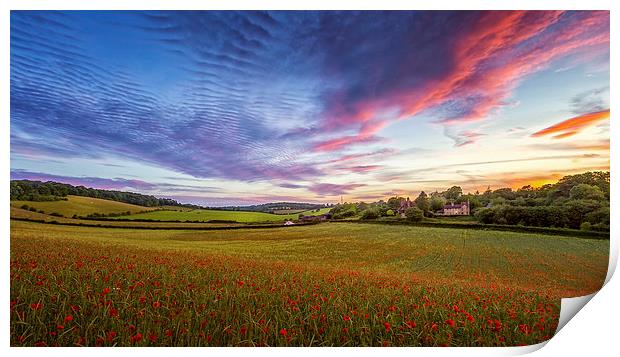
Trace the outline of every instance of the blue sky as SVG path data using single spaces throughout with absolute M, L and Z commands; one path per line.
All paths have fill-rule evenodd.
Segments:
M 504 11 L 292 12 L 162 11 L 11 11 L 11 177 L 52 180 L 105 188 L 131 190 L 207 205 L 249 204 L 281 200 L 328 202 L 384 199 L 394 194 L 408 195 L 459 185 L 468 191 L 551 182 L 566 174 L 609 168 L 609 11 Z

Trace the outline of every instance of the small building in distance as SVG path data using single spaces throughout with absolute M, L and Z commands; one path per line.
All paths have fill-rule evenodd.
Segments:
M 398 215 L 399 215 L 404 218 L 406 210 L 414 206 L 415 205 L 414 201 L 411 201 L 408 196 L 405 201 L 405 199 L 404 199 L 400 201 L 400 205 L 398 209 L 397 210 Z
M 285 226 L 294 225 L 294 222 L 290 221 L 292 220 L 287 220 L 284 224 Z
M 450 204 L 444 205 L 441 215 L 447 216 L 464 215 L 469 215 L 470 213 L 469 201 L 465 202 L 464 202 L 457 204 Z

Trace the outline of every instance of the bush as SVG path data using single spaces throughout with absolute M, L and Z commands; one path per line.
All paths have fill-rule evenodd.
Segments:
M 26 204 L 25 204 L 20 207 L 21 209 L 28 210 L 29 208 L 30 207 Z
M 580 230 L 585 231 L 590 231 L 592 229 L 592 225 L 588 222 L 582 222 L 580 226 Z
M 424 212 L 420 209 L 417 207 L 411 207 L 406 210 L 405 213 L 407 220 L 417 222 L 422 220 L 424 216 Z
M 28 210 L 32 212 L 37 212 L 37 209 L 33 207 L 29 207 Z
M 392 209 L 388 209 L 386 212 L 386 216 L 394 216 L 395 214 L 393 210 Z
M 362 219 L 367 220 L 372 219 L 376 219 L 380 216 L 378 211 L 374 209 L 367 209 L 362 212 L 361 220 Z

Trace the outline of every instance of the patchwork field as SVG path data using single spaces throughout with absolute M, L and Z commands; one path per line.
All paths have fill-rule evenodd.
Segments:
M 84 216 L 95 213 L 105 214 L 116 213 L 123 213 L 128 211 L 135 213 L 143 211 L 157 209 L 153 207 L 145 207 L 121 202 L 80 196 L 73 196 L 69 195 L 66 200 L 37 202 L 29 201 L 11 201 L 11 206 L 17 208 L 27 205 L 43 211 L 48 214 L 53 213 L 58 213 L 66 217 L 72 217 L 73 215 Z
M 505 232 L 339 223 L 290 228 L 200 232 L 176 230 L 109 229 L 60 226 L 11 221 L 11 345 L 192 346 L 300 346 L 428 346 L 439 345 L 474 346 L 533 344 L 551 338 L 558 323 L 560 297 L 586 295 L 600 288 L 607 270 L 609 241 Z
M 261 212 L 235 211 L 212 210 L 204 209 L 199 209 L 188 211 L 173 211 L 165 210 L 136 214 L 120 217 L 120 219 L 142 219 L 168 221 L 205 221 L 216 220 L 233 221 L 245 223 L 264 222 L 278 222 L 288 220 L 294 220 L 298 219 L 299 213 L 289 214 L 273 214 Z M 300 212 L 306 215 L 318 215 L 328 213 L 331 208 L 324 208 L 317 211 L 313 210 Z

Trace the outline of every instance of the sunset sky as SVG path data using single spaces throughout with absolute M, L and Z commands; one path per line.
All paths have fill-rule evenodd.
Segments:
M 132 191 L 207 205 L 240 205 L 279 201 L 335 203 L 342 197 L 348 201 L 374 201 L 396 195 L 415 195 L 459 185 L 467 192 L 495 188 L 545 184 L 568 174 L 609 169 L 609 11 L 510 11 L 286 12 L 220 12 L 216 11 L 142 12 L 94 11 L 67 12 L 11 11 L 11 178 L 57 181 L 100 188 Z

